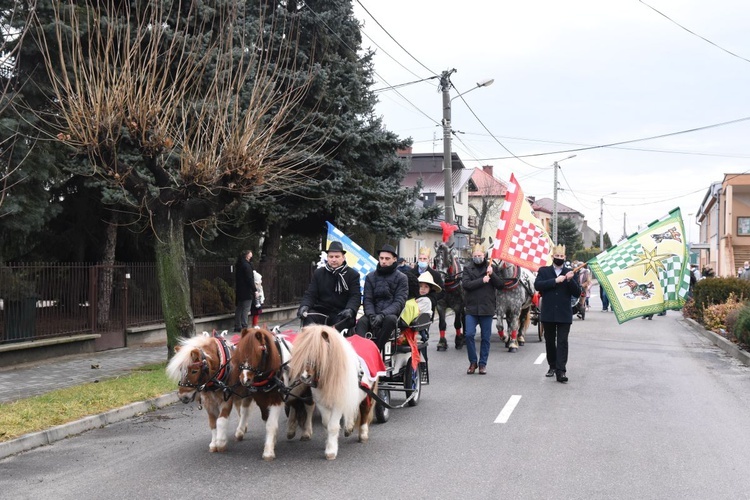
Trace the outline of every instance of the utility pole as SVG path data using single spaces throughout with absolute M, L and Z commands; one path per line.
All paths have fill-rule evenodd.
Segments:
M 553 212 L 552 216 L 553 220 L 553 242 L 556 247 L 558 243 L 558 194 L 558 170 L 559 166 L 556 160 L 553 165 L 554 171 L 553 181 L 554 185 L 553 193 Z
M 603 246 L 604 244 L 603 233 L 604 235 L 603 224 L 603 207 L 604 201 L 603 196 L 600 200 L 600 251 L 604 250 Z M 607 196 L 617 194 L 616 192 L 612 192 Z
M 450 80 L 450 76 L 456 72 L 456 68 L 442 72 L 440 79 L 440 90 L 442 91 L 443 113 L 442 123 L 443 131 L 443 151 L 444 195 L 444 218 L 446 223 L 453 224 L 455 220 L 454 216 L 453 203 L 452 166 L 451 139 L 451 101 L 449 92 L 452 86 Z
M 624 240 L 627 239 L 626 222 L 626 214 L 624 211 L 623 218 L 623 235 L 622 239 Z

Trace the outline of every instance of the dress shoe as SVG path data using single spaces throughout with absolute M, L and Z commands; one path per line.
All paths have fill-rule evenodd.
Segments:
M 554 368 L 550 367 L 548 371 L 545 376 L 547 377 L 551 377 L 555 376 L 556 373 Z
M 471 363 L 466 373 L 469 374 L 474 374 L 477 368 L 477 364 L 475 363 Z
M 557 372 L 556 375 L 556 380 L 559 382 L 563 383 L 567 383 L 568 381 L 568 377 L 567 377 L 565 372 Z
M 484 365 L 479 365 L 478 373 L 481 375 L 483 375 L 487 374 L 486 366 Z

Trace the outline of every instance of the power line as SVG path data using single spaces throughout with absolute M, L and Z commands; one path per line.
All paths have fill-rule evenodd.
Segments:
M 466 101 L 461 93 L 459 93 L 459 96 L 466 106 L 467 108 L 478 122 L 502 148 L 506 150 L 512 157 L 533 168 L 539 169 L 544 167 L 538 167 L 529 163 L 521 158 L 517 156 L 511 151 L 498 139 L 497 139 L 476 114 Z
M 705 130 L 738 123 L 750 120 L 750 116 L 737 119 L 705 126 L 688 129 L 675 132 L 642 138 L 616 142 L 593 146 L 539 153 L 528 154 L 517 156 L 515 155 L 511 156 L 486 158 L 480 160 L 484 161 L 499 160 L 524 157 L 534 157 L 584 151 L 605 148 L 622 145 L 668 137 L 689 133 Z
M 360 32 L 385 54 L 400 66 L 408 72 L 418 78 L 422 78 L 418 74 L 414 73 L 411 69 L 407 67 L 399 61 L 389 53 L 368 35 L 366 34 L 364 30 L 360 28 Z M 421 82 L 427 79 L 422 79 Z M 405 84 L 401 84 L 402 87 Z M 416 83 L 415 81 L 411 83 Z
M 677 26 L 689 33 L 699 38 L 730 55 L 740 59 L 747 62 L 750 62 L 750 60 L 735 53 L 729 50 L 698 34 L 679 23 L 667 15 L 648 4 L 642 0 L 637 0 L 641 3 L 652 10 L 665 18 Z
M 360 6 L 390 38 L 407 54 L 415 61 L 421 66 L 433 75 L 438 76 L 437 73 L 426 66 L 419 60 L 415 57 L 395 39 L 369 11 L 359 0 L 356 1 Z
M 372 92 L 377 93 L 389 90 L 393 90 L 417 83 L 419 83 L 440 77 L 435 76 L 430 76 L 432 77 L 423 78 L 419 80 L 412 81 L 381 88 L 373 90 Z M 419 75 L 414 75 L 417 76 Z

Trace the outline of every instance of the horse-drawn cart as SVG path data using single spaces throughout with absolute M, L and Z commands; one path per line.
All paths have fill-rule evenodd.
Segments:
M 385 347 L 383 353 L 383 360 L 386 367 L 386 375 L 379 377 L 378 386 L 377 403 L 375 409 L 375 417 L 380 424 L 388 421 L 391 409 L 403 408 L 405 406 L 415 406 L 419 403 L 422 385 L 429 385 L 429 371 L 427 357 L 427 340 L 422 340 L 419 333 L 429 329 L 431 322 L 429 314 L 422 314 L 410 325 L 395 329 Z M 407 398 L 403 403 L 395 406 L 391 404 L 391 391 L 404 392 Z

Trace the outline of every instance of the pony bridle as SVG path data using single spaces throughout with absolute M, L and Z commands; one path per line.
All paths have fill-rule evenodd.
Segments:
M 248 372 L 253 375 L 250 378 L 249 374 L 246 379 L 240 383 L 246 387 L 256 388 L 268 385 L 274 378 L 276 374 L 276 370 L 267 370 L 268 350 L 267 344 L 260 345 L 261 354 L 261 358 L 257 367 L 253 367 L 248 361 L 239 364 L 239 370 L 242 372 Z

